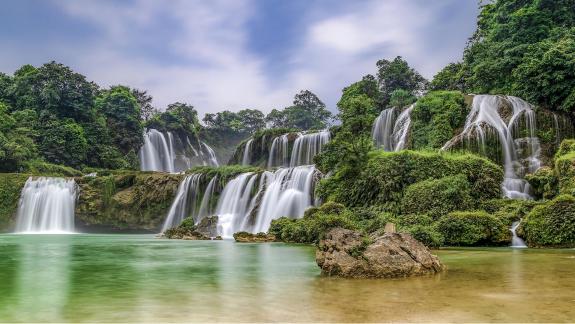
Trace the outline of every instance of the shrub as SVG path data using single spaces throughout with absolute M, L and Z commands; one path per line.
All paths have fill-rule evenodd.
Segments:
M 435 219 L 452 211 L 457 210 L 463 211 L 464 210 L 472 209 L 474 204 L 470 192 L 470 186 L 465 175 L 460 175 L 445 177 L 444 178 L 421 181 L 409 186 L 405 191 L 402 201 L 402 212 L 408 214 L 423 214 L 425 213 Z
M 443 235 L 445 244 L 457 246 L 490 245 L 500 245 L 508 243 L 510 239 L 510 233 L 507 227 L 497 218 L 483 211 L 478 211 L 474 212 L 453 212 L 440 218 L 436 224 L 438 232 Z
M 427 246 L 436 248 L 442 246 L 444 239 L 441 233 L 439 233 L 435 227 L 431 226 L 419 225 L 408 227 L 403 230 L 410 233 L 413 237 Z
M 0 231 L 2 232 L 7 231 L 12 224 L 16 212 L 21 191 L 25 183 L 29 176 L 22 174 L 16 174 L 0 173 Z
M 432 179 L 437 179 L 449 176 L 462 175 L 467 179 L 470 189 L 470 194 L 473 200 L 478 201 L 501 197 L 501 183 L 503 179 L 503 173 L 501 168 L 487 159 L 471 154 L 440 153 L 407 151 L 395 152 L 374 151 L 369 154 L 369 159 L 365 166 L 355 176 L 348 176 L 339 171 L 330 177 L 322 179 L 319 184 L 316 192 L 325 201 L 333 201 L 341 203 L 349 207 L 359 207 L 379 205 L 389 212 L 398 213 L 400 209 L 404 191 L 408 186 L 421 181 Z
M 575 246 L 575 197 L 568 195 L 561 195 L 554 199 L 541 205 L 534 207 L 524 220 L 521 226 L 527 242 L 529 246 L 547 246 L 570 247 Z
M 72 177 L 81 176 L 82 172 L 70 167 L 50 163 L 39 160 L 32 160 L 24 163 L 24 172 L 34 175 L 49 176 L 53 176 Z
M 557 153 L 555 157 L 555 171 L 557 178 L 558 176 L 559 192 L 561 194 L 575 194 L 575 151 L 570 151 L 573 147 L 574 143 L 572 143 L 572 140 L 567 140 L 562 142 L 560 148 Z
M 533 193 L 536 198 L 541 198 L 550 199 L 554 197 L 558 194 L 558 179 L 555 174 L 553 169 L 546 167 L 542 167 L 535 172 L 536 173 L 526 175 L 526 179 L 529 183 L 532 189 L 533 189 Z

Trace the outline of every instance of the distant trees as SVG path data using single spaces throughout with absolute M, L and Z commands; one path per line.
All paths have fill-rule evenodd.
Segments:
M 295 95 L 293 105 L 285 108 L 282 111 L 274 109 L 266 116 L 266 122 L 269 123 L 270 127 L 283 128 L 292 128 L 304 130 L 315 129 L 321 129 L 327 127 L 332 115 L 327 109 L 325 105 L 315 94 L 308 90 L 302 90 L 301 92 Z
M 397 90 L 403 90 L 414 96 L 425 90 L 428 84 L 428 81 L 412 68 L 409 65 L 400 55 L 391 61 L 384 59 L 379 60 L 377 63 L 378 72 L 377 74 L 379 89 L 381 92 L 381 101 L 384 107 L 391 103 L 390 102 L 392 93 Z

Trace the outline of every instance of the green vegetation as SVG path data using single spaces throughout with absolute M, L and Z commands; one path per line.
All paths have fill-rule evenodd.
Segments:
M 320 129 L 327 127 L 328 122 L 331 118 L 331 113 L 327 110 L 325 105 L 315 94 L 308 90 L 304 90 L 294 96 L 293 105 L 282 110 L 273 109 L 266 117 L 265 121 L 270 124 L 270 127 L 277 128 L 293 128 L 301 130 Z
M 18 205 L 21 190 L 29 176 L 24 174 L 16 174 L 0 173 L 0 232 L 4 232 L 8 230 L 13 226 Z
M 536 247 L 544 246 L 567 247 L 575 247 L 575 197 L 568 195 L 560 195 L 554 199 L 538 206 L 534 207 L 524 220 L 521 225 L 524 236 L 528 245 Z
M 444 243 L 448 245 L 459 246 L 486 245 L 505 245 L 509 243 L 510 239 L 510 233 L 507 226 L 497 218 L 483 211 L 476 212 L 455 212 L 442 216 L 437 223 L 437 229 L 444 239 Z
M 439 149 L 456 134 L 455 130 L 459 128 L 463 127 L 468 111 L 464 101 L 464 97 L 462 93 L 458 91 L 438 91 L 429 93 L 418 100 L 411 114 L 412 122 L 412 130 L 411 134 L 412 148 L 417 149 Z

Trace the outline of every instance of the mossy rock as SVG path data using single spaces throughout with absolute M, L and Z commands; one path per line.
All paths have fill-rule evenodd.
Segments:
M 561 195 L 552 200 L 538 206 L 534 207 L 521 224 L 521 229 L 528 246 L 535 247 L 575 247 L 575 198 L 571 195 Z
M 81 190 L 76 208 L 77 227 L 88 229 L 93 228 L 107 228 L 115 230 L 140 230 L 152 232 L 158 231 L 174 198 L 183 176 L 163 173 L 134 172 L 104 176 L 75 178 Z
M 6 173 L 0 173 L 0 232 L 8 232 L 13 228 L 18 207 L 18 205 L 22 189 L 30 175 L 26 174 Z

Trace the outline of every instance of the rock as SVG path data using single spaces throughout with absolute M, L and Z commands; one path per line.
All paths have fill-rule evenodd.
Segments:
M 233 236 L 236 242 L 245 243 L 253 243 L 272 242 L 276 241 L 276 239 L 275 235 L 262 232 L 255 234 L 250 233 L 246 232 L 238 232 L 233 234 Z
M 211 238 L 195 230 L 181 227 L 169 229 L 163 233 L 163 237 L 170 239 L 194 240 L 210 240 Z
M 208 237 L 217 237 L 218 235 L 218 227 L 217 229 L 218 221 L 218 216 L 213 216 L 209 217 L 206 217 L 201 220 L 196 226 L 196 231 Z
M 395 278 L 438 273 L 444 268 L 437 257 L 431 253 L 429 249 L 410 235 L 406 233 L 386 233 L 381 236 L 374 238 L 363 237 L 360 233 L 342 228 L 334 228 L 327 233 L 325 239 L 321 240 L 316 253 L 316 262 L 322 270 L 322 274 L 330 276 L 337 276 L 351 278 Z

